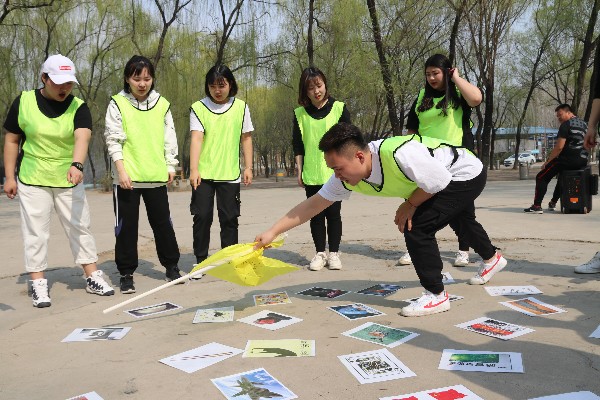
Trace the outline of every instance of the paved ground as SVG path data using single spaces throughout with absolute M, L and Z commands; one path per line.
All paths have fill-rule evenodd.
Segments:
M 491 285 L 534 285 L 545 293 L 535 297 L 569 311 L 548 317 L 529 317 L 497 304 L 510 298 L 490 297 L 482 287 L 465 284 L 476 271 L 476 265 L 457 269 L 450 264 L 457 246 L 452 230 L 445 229 L 438 236 L 445 268 L 458 282 L 447 287 L 449 293 L 464 296 L 464 300 L 452 303 L 451 311 L 429 317 L 407 318 L 397 315 L 404 299 L 420 295 L 421 290 L 412 266 L 396 267 L 395 262 L 406 247 L 392 220 L 397 200 L 354 196 L 343 205 L 344 236 L 341 250 L 344 270 L 311 272 L 304 268 L 254 288 L 241 287 L 209 277 L 157 293 L 134 304 L 140 306 L 170 301 L 184 307 L 180 310 L 137 320 L 120 311 L 104 315 L 102 310 L 128 298 L 120 294 L 107 298 L 86 294 L 80 268 L 74 267 L 66 240 L 57 220 L 53 219 L 48 274 L 53 304 L 49 309 L 34 309 L 27 295 L 26 277 L 23 273 L 18 203 L 0 197 L 0 247 L 3 258 L 0 280 L 0 399 L 63 399 L 93 390 L 106 399 L 223 399 L 209 379 L 263 367 L 302 399 L 376 399 L 461 383 L 484 399 L 523 399 L 587 389 L 600 395 L 600 339 L 588 338 L 600 323 L 600 275 L 575 275 L 572 267 L 589 259 L 600 247 L 598 209 L 587 215 L 564 215 L 557 213 L 526 215 L 521 210 L 532 203 L 533 181 L 518 181 L 518 171 L 490 173 L 490 181 L 477 203 L 477 215 L 496 245 L 501 247 L 510 265 L 492 280 Z M 361 386 L 336 357 L 340 355 L 377 349 L 377 346 L 340 335 L 364 321 L 347 321 L 325 307 L 363 301 L 387 314 L 368 320 L 419 333 L 418 337 L 390 351 L 416 373 L 416 377 Z M 235 357 L 189 375 L 158 362 L 159 359 L 215 341 L 243 349 L 247 340 L 271 338 L 316 339 L 316 358 L 288 358 L 264 359 Z M 305 195 L 286 178 L 283 182 L 258 181 L 254 188 L 243 190 L 239 240 L 247 243 Z M 286 290 L 294 303 L 275 306 L 269 309 L 302 318 L 304 322 L 273 332 L 237 322 L 222 324 L 191 324 L 197 307 L 234 305 L 236 320 L 265 309 L 254 305 L 252 295 Z M 520 352 L 523 357 L 525 374 L 469 372 L 454 372 L 437 369 L 444 348 Z M 118 281 L 113 260 L 112 195 L 88 191 L 94 233 L 101 253 L 99 264 L 116 286 Z M 140 266 L 135 278 L 139 293 L 162 284 L 164 270 L 159 266 L 147 221 L 142 219 L 140 230 Z M 173 220 L 182 253 L 180 266 L 187 271 L 193 264 L 189 192 L 170 193 Z M 484 315 L 531 328 L 536 331 L 507 342 L 459 329 L 455 325 Z M 398 283 L 407 287 L 388 297 L 376 298 L 353 294 L 331 300 L 319 300 L 294 294 L 314 285 L 355 291 L 381 282 Z M 269 251 L 270 256 L 304 267 L 314 252 L 308 225 L 291 231 L 284 248 Z M 62 339 L 77 327 L 127 326 L 133 328 L 123 340 L 111 342 L 61 343 Z M 218 249 L 218 224 L 215 217 L 211 248 Z M 507 174 L 509 181 L 496 181 L 501 173 Z

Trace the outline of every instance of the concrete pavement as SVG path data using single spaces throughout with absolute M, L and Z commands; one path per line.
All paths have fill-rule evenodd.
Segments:
M 344 267 L 341 271 L 312 272 L 305 269 L 279 277 L 259 287 L 241 287 L 209 277 L 167 289 L 142 300 L 125 309 L 168 301 L 183 306 L 181 310 L 135 320 L 121 310 L 105 315 L 102 310 L 130 297 L 119 294 L 106 298 L 86 294 L 80 268 L 73 265 L 67 241 L 56 217 L 52 221 L 48 278 L 51 285 L 52 308 L 35 310 L 27 296 L 18 202 L 0 197 L 0 239 L 3 264 L 0 274 L 0 399 L 64 399 L 93 390 L 106 399 L 224 399 L 210 379 L 263 367 L 302 399 L 372 399 L 461 384 L 485 399 L 523 399 L 588 389 L 600 396 L 600 340 L 587 337 L 600 325 L 600 275 L 574 275 L 572 267 L 588 260 L 600 247 L 600 202 L 589 215 L 550 213 L 529 216 L 521 211 L 532 203 L 534 181 L 490 181 L 477 203 L 477 217 L 510 264 L 487 285 L 534 285 L 544 292 L 535 297 L 569 312 L 543 317 L 529 317 L 498 304 L 515 298 L 489 296 L 481 286 L 471 286 L 465 283 L 476 271 L 476 264 L 461 269 L 450 266 L 458 243 L 449 227 L 437 235 L 446 269 L 457 282 L 446 287 L 450 293 L 465 297 L 454 303 L 448 313 L 410 319 L 397 315 L 404 299 L 420 295 L 421 289 L 412 266 L 396 266 L 396 261 L 406 247 L 392 220 L 399 200 L 354 195 L 342 207 L 344 230 L 341 250 Z M 380 347 L 340 335 L 366 321 L 347 321 L 326 308 L 361 301 L 387 314 L 367 320 L 419 333 L 419 337 L 390 350 L 418 376 L 362 386 L 337 359 L 338 355 L 374 350 Z M 248 339 L 278 339 L 282 338 L 316 339 L 316 357 L 259 359 L 237 356 L 189 375 L 160 363 L 159 359 L 214 341 L 243 350 Z M 240 242 L 251 242 L 253 238 L 304 197 L 304 191 L 289 184 L 263 190 L 267 183 L 242 191 L 242 215 L 240 219 Z M 234 305 L 236 320 L 265 309 L 254 305 L 252 295 L 283 290 L 291 296 L 292 304 L 274 306 L 268 309 L 302 318 L 303 322 L 272 332 L 237 322 L 222 324 L 191 324 L 196 308 Z M 519 352 L 523 355 L 524 374 L 447 371 L 438 369 L 441 353 L 444 348 Z M 118 282 L 112 251 L 114 245 L 112 195 L 88 190 L 95 236 L 100 254 L 99 267 L 105 271 L 117 289 Z M 134 278 L 139 293 L 163 284 L 164 271 L 158 263 L 148 222 L 142 216 L 140 227 L 140 266 Z M 182 254 L 180 268 L 187 271 L 193 263 L 189 192 L 172 192 L 170 198 L 172 216 Z M 536 331 L 507 342 L 463 330 L 454 325 L 484 316 L 532 328 Z M 314 252 L 308 225 L 292 230 L 284 247 L 267 252 L 271 256 L 305 268 Z M 384 299 L 352 293 L 337 299 L 324 300 L 296 295 L 298 291 L 315 286 L 357 291 L 377 283 L 396 283 L 407 287 Z M 110 342 L 60 343 L 76 327 L 128 326 L 133 328 L 123 340 Z M 211 249 L 218 250 L 218 223 L 216 215 L 211 238 Z

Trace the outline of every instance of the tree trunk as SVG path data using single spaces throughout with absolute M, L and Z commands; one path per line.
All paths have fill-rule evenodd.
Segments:
M 308 60 L 309 66 L 314 67 L 314 57 L 313 34 L 313 30 L 314 8 L 314 0 L 309 0 L 309 17 L 308 21 L 307 44 L 307 50 Z
M 593 36 L 598 16 L 598 9 L 600 5 L 600 0 L 594 0 L 594 3 L 591 14 L 589 19 L 585 38 L 583 42 L 583 49 L 578 71 L 577 74 L 577 78 L 574 90 L 574 95 L 571 107 L 574 114 L 578 115 L 578 108 L 581 101 L 586 73 L 593 49 Z
M 367 0 L 367 3 L 372 24 L 374 40 L 378 55 L 386 96 L 389 118 L 392 128 L 393 135 L 398 136 L 402 134 L 401 129 L 396 110 L 395 99 L 391 78 L 391 74 L 389 70 L 389 64 L 385 55 L 381 33 L 376 11 L 375 0 Z

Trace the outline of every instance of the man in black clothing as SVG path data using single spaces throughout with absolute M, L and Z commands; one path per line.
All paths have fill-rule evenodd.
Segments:
M 524 212 L 542 214 L 543 212 L 541 204 L 546 193 L 548 184 L 554 176 L 565 170 L 575 170 L 583 168 L 587 165 L 588 159 L 588 153 L 584 146 L 584 138 L 587 128 L 587 124 L 573 114 L 571 107 L 567 104 L 561 104 L 555 110 L 557 118 L 560 124 L 556 141 L 556 143 L 541 170 L 536 176 L 536 185 L 533 205 L 528 208 L 524 209 Z M 559 183 L 557 183 L 557 188 L 554 192 L 553 197 L 549 203 L 549 209 L 553 210 L 560 195 L 560 190 Z

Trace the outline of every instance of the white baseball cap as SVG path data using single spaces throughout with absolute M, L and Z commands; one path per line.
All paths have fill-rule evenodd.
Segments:
M 75 74 L 76 72 L 74 64 L 70 59 L 62 55 L 58 54 L 49 57 L 42 66 L 41 72 L 42 74 L 46 73 L 55 84 L 61 84 L 69 82 L 74 82 L 78 84 Z

